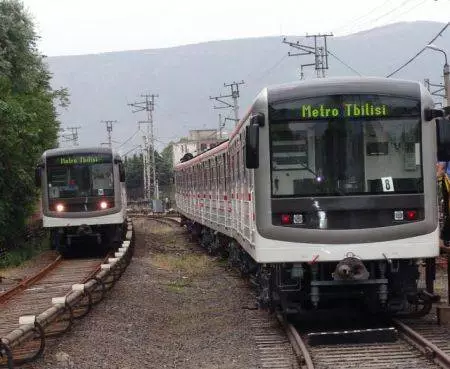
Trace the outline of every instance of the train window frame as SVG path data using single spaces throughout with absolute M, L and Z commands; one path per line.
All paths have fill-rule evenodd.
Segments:
M 371 116 L 358 118 L 358 117 L 347 118 L 353 121 L 371 121 L 378 120 L 383 121 L 409 119 L 417 120 L 419 129 L 418 133 L 419 135 L 421 164 L 420 165 L 420 174 L 422 181 L 422 190 L 417 192 L 403 191 L 396 191 L 391 193 L 396 195 L 401 194 L 420 193 L 424 193 L 424 188 L 425 180 L 424 173 L 423 140 L 423 125 L 424 121 L 421 115 L 422 107 L 422 99 L 401 95 L 393 95 L 385 92 L 383 93 L 372 94 L 380 99 L 387 98 L 402 99 L 406 101 L 410 100 L 416 104 L 414 111 L 405 113 L 397 113 L 384 117 L 377 117 Z M 289 198 L 293 197 L 298 198 L 314 196 L 321 196 L 325 197 L 336 196 L 363 196 L 384 195 L 388 192 L 382 191 L 378 192 L 363 191 L 342 193 L 340 190 L 333 193 L 322 193 L 286 194 L 280 195 L 274 193 L 274 173 L 272 155 L 273 155 L 272 140 L 273 135 L 271 129 L 269 129 L 269 141 L 270 163 L 269 162 L 271 198 Z M 293 123 L 324 122 L 332 120 L 332 118 L 298 119 L 293 117 L 285 118 L 274 118 L 271 112 L 269 115 L 269 128 L 274 122 L 285 123 Z M 299 103 L 316 98 L 326 98 L 336 96 L 342 98 L 348 95 L 336 94 L 334 95 L 326 94 L 321 96 L 300 98 L 287 101 L 286 103 Z M 347 96 L 365 96 L 365 93 L 354 93 Z M 304 168 L 293 170 L 308 170 Z M 272 110 L 276 110 L 272 105 Z M 273 103 L 275 106 L 278 102 Z M 278 103 L 285 103 L 281 101 Z

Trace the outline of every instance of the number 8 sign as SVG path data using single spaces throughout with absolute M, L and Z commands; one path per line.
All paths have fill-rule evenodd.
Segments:
M 393 192 L 395 191 L 392 177 L 381 177 L 382 186 L 383 192 Z

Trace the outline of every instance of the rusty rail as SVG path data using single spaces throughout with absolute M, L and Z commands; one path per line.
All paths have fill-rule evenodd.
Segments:
M 51 271 L 53 270 L 60 264 L 62 257 L 58 256 L 57 258 L 40 271 L 35 275 L 24 280 L 19 283 L 0 295 L 0 304 L 4 303 L 12 297 L 30 286 L 40 280 Z
M 314 369 L 315 367 L 310 354 L 305 344 L 300 336 L 294 326 L 286 321 L 280 313 L 277 313 L 276 317 L 285 330 L 287 334 L 288 338 L 291 343 L 292 347 L 296 354 L 300 365 L 306 366 L 306 369 Z
M 405 340 L 415 347 L 424 354 L 427 358 L 443 368 L 450 368 L 450 356 L 448 355 L 438 347 L 434 344 L 412 329 L 402 322 L 396 319 L 393 319 L 393 323 Z

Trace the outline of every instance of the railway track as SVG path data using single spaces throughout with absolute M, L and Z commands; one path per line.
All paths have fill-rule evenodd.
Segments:
M 351 343 L 338 343 L 310 344 L 308 333 L 295 325 L 286 321 L 281 315 L 277 315 L 278 320 L 285 330 L 293 349 L 301 363 L 301 368 L 312 369 L 369 368 L 385 369 L 390 368 L 404 369 L 409 368 L 450 368 L 450 332 L 447 328 L 439 326 L 428 319 L 411 320 L 407 322 L 395 319 L 391 321 L 392 327 L 388 328 L 393 336 L 399 335 L 395 341 L 388 339 L 381 339 L 377 342 L 357 343 L 358 339 L 354 337 L 355 341 Z M 377 334 L 376 329 L 369 330 L 364 329 L 359 332 L 354 330 L 353 334 Z
M 22 282 L 0 295 L 0 367 L 12 368 L 34 360 L 42 354 L 48 340 L 66 332 L 70 329 L 75 320 L 85 316 L 95 304 L 99 302 L 120 277 L 131 259 L 133 236 L 131 222 L 129 222 L 126 240 L 122 243 L 122 247 L 110 253 L 103 258 L 78 259 L 64 260 L 59 256 L 51 263 L 32 277 Z
M 328 344 L 310 345 L 308 341 L 308 334 L 292 324 L 287 322 L 278 314 L 277 319 L 267 316 L 258 315 L 250 321 L 255 331 L 254 336 L 262 367 L 267 368 L 282 369 L 286 368 L 327 369 L 352 368 L 375 368 L 379 369 L 396 368 L 419 368 L 423 369 L 432 368 L 450 368 L 450 329 L 442 326 L 438 326 L 436 320 L 429 317 L 415 320 L 393 320 L 388 322 L 390 327 L 365 329 L 360 331 L 382 337 L 392 335 L 397 339 L 386 342 L 381 337 L 380 342 Z M 175 217 L 157 216 L 146 216 L 144 217 L 170 226 L 179 225 L 179 221 Z M 285 330 L 276 327 L 277 321 Z

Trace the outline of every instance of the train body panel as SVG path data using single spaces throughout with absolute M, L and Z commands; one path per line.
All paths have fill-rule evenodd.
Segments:
M 311 244 L 299 242 L 276 241 L 262 237 L 261 235 L 257 234 L 256 239 L 257 248 L 254 254 L 255 260 L 260 263 L 312 262 L 323 262 L 340 261 L 350 254 L 356 255 L 361 260 L 399 259 L 422 258 L 432 258 L 439 254 L 439 228 L 431 233 L 403 239 L 389 241 L 365 243 L 343 244 Z
M 125 209 L 121 209 L 121 210 L 115 213 L 107 215 L 85 217 L 71 218 L 58 218 L 46 216 L 43 217 L 43 226 L 47 228 L 70 227 L 74 227 L 83 225 L 116 224 L 122 225 L 126 218 L 126 214 Z
M 190 224 L 190 228 L 203 237 L 203 243 L 224 244 L 244 269 L 256 271 L 261 290 L 260 299 L 268 304 L 295 301 L 297 305 L 318 307 L 323 294 L 324 302 L 336 296 L 335 287 L 342 291 L 340 299 L 345 300 L 355 296 L 365 296 L 371 305 L 381 304 L 384 308 L 400 311 L 413 301 L 423 301 L 417 288 L 418 266 L 422 261 L 439 255 L 439 240 L 435 165 L 437 148 L 435 120 L 425 116 L 434 106 L 430 93 L 418 82 L 366 77 L 360 78 L 331 78 L 293 83 L 263 89 L 227 141 L 212 149 L 178 164 L 175 169 L 177 207 Z M 352 277 L 339 278 L 339 272 L 354 268 L 364 272 Z M 433 282 L 427 277 L 427 285 Z

